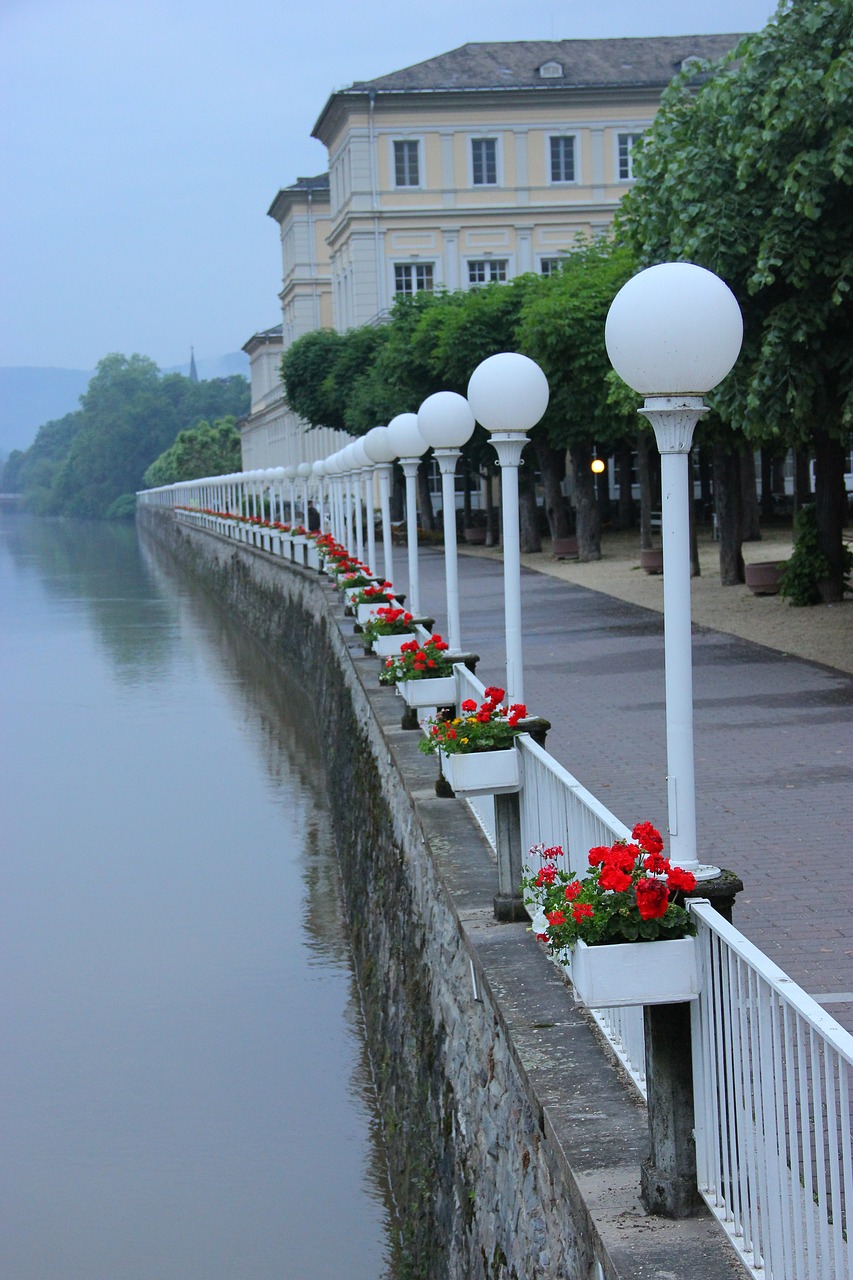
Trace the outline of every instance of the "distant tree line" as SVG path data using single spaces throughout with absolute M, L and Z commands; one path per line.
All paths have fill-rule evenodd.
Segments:
M 115 518 L 133 514 L 135 491 L 152 485 L 240 468 L 239 436 L 234 423 L 249 410 L 248 380 L 239 376 L 197 382 L 179 374 L 161 375 L 154 361 L 139 355 L 110 354 L 101 361 L 81 400 L 79 409 L 41 427 L 31 448 L 10 453 L 0 483 L 6 491 L 22 493 L 26 509 L 40 515 L 63 515 L 94 518 Z M 155 479 L 145 478 L 156 463 Z
M 604 349 L 604 323 L 611 300 L 636 270 L 666 260 L 690 260 L 717 272 L 735 292 L 745 319 L 745 346 L 734 373 L 708 399 L 713 411 L 696 432 L 703 492 L 713 499 L 721 534 L 720 579 L 726 585 L 744 581 L 742 541 L 759 535 L 753 456 L 761 448 L 764 501 L 771 495 L 770 467 L 793 448 L 798 464 L 798 501 L 810 496 L 808 461 L 815 460 L 815 518 L 820 600 L 840 600 L 849 559 L 843 544 L 845 447 L 853 424 L 853 305 L 853 254 L 851 110 L 853 99 L 853 0 L 812 0 L 807 6 L 783 0 L 773 21 L 718 64 L 692 64 L 672 83 L 636 157 L 637 180 L 622 206 L 612 235 L 577 247 L 550 278 L 529 275 L 474 291 L 398 296 L 386 326 L 306 334 L 287 350 L 281 364 L 289 403 L 310 423 L 360 434 L 400 412 L 415 410 L 426 396 L 442 388 L 463 392 L 477 363 L 499 350 L 519 350 L 541 363 L 552 389 L 548 413 L 531 434 L 522 471 L 522 540 L 527 550 L 539 549 L 531 474 L 540 471 L 550 534 L 563 537 L 574 519 L 582 560 L 599 557 L 601 513 L 608 505 L 589 468 L 594 453 L 615 455 L 620 491 L 618 522 L 631 521 L 631 453 L 636 450 L 646 515 L 658 457 L 651 432 L 636 415 L 639 400 L 611 370 Z M 472 478 L 492 474 L 495 455 L 480 427 L 463 452 L 463 466 Z M 568 451 L 574 480 L 573 511 L 568 510 L 561 491 Z M 640 529 L 641 545 L 648 545 L 648 524 Z

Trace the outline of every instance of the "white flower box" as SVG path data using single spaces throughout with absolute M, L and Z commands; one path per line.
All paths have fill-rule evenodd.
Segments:
M 446 677 L 433 677 L 401 681 L 397 681 L 397 691 L 410 707 L 444 707 L 454 704 L 456 699 L 456 686 L 455 677 L 451 675 Z
M 363 625 L 366 622 L 377 616 L 377 609 L 392 607 L 387 600 L 381 599 L 374 603 L 361 603 L 357 605 L 356 619 L 359 625 Z
M 695 938 L 688 937 L 682 939 L 597 945 L 591 947 L 579 940 L 573 948 L 570 963 L 564 967 L 574 987 L 577 999 L 590 1008 L 602 1008 L 684 1002 L 698 998 L 700 987 Z
M 508 749 L 488 752 L 448 753 L 439 751 L 443 775 L 457 795 L 469 796 L 512 793 L 520 790 L 519 752 L 513 747 Z
M 406 632 L 401 634 L 377 636 L 372 645 L 372 652 L 381 657 L 395 656 L 399 655 L 403 644 L 417 639 L 414 632 Z

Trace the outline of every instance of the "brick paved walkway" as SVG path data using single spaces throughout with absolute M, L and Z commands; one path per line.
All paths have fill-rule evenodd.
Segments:
M 694 629 L 695 739 L 699 857 L 736 871 L 746 883 L 734 916 L 735 925 L 853 1033 L 853 676 L 715 631 Z M 627 826 L 645 818 L 666 829 L 663 622 L 661 614 L 536 572 L 522 571 L 525 660 L 525 699 L 530 710 L 553 721 L 547 748 Z M 487 683 L 504 684 L 503 571 L 500 561 L 461 555 L 459 565 L 463 646 L 481 654 L 478 675 Z M 443 552 L 421 551 L 422 608 L 445 627 Z M 405 590 L 405 553 L 396 553 L 398 589 Z

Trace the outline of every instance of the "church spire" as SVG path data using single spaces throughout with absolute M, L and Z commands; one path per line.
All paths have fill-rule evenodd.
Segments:
M 191 345 L 191 357 L 189 375 L 190 380 L 197 383 L 199 378 L 194 355 L 194 349 Z

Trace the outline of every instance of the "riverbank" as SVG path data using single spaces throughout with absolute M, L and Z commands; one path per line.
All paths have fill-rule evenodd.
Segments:
M 797 608 L 778 596 L 754 596 L 746 586 L 722 587 L 719 575 L 719 544 L 703 533 L 699 543 L 700 576 L 690 582 L 693 625 L 714 630 L 853 674 L 853 595 L 849 594 L 841 604 Z M 663 613 L 663 575 L 648 575 L 640 566 L 638 532 L 606 532 L 602 539 L 602 560 L 584 563 L 554 558 L 550 542 L 544 542 L 540 553 L 522 555 L 522 567 Z M 743 544 L 746 563 L 788 559 L 792 549 L 791 533 L 770 531 L 758 542 Z M 459 553 L 502 561 L 501 548 L 483 548 L 460 543 Z

